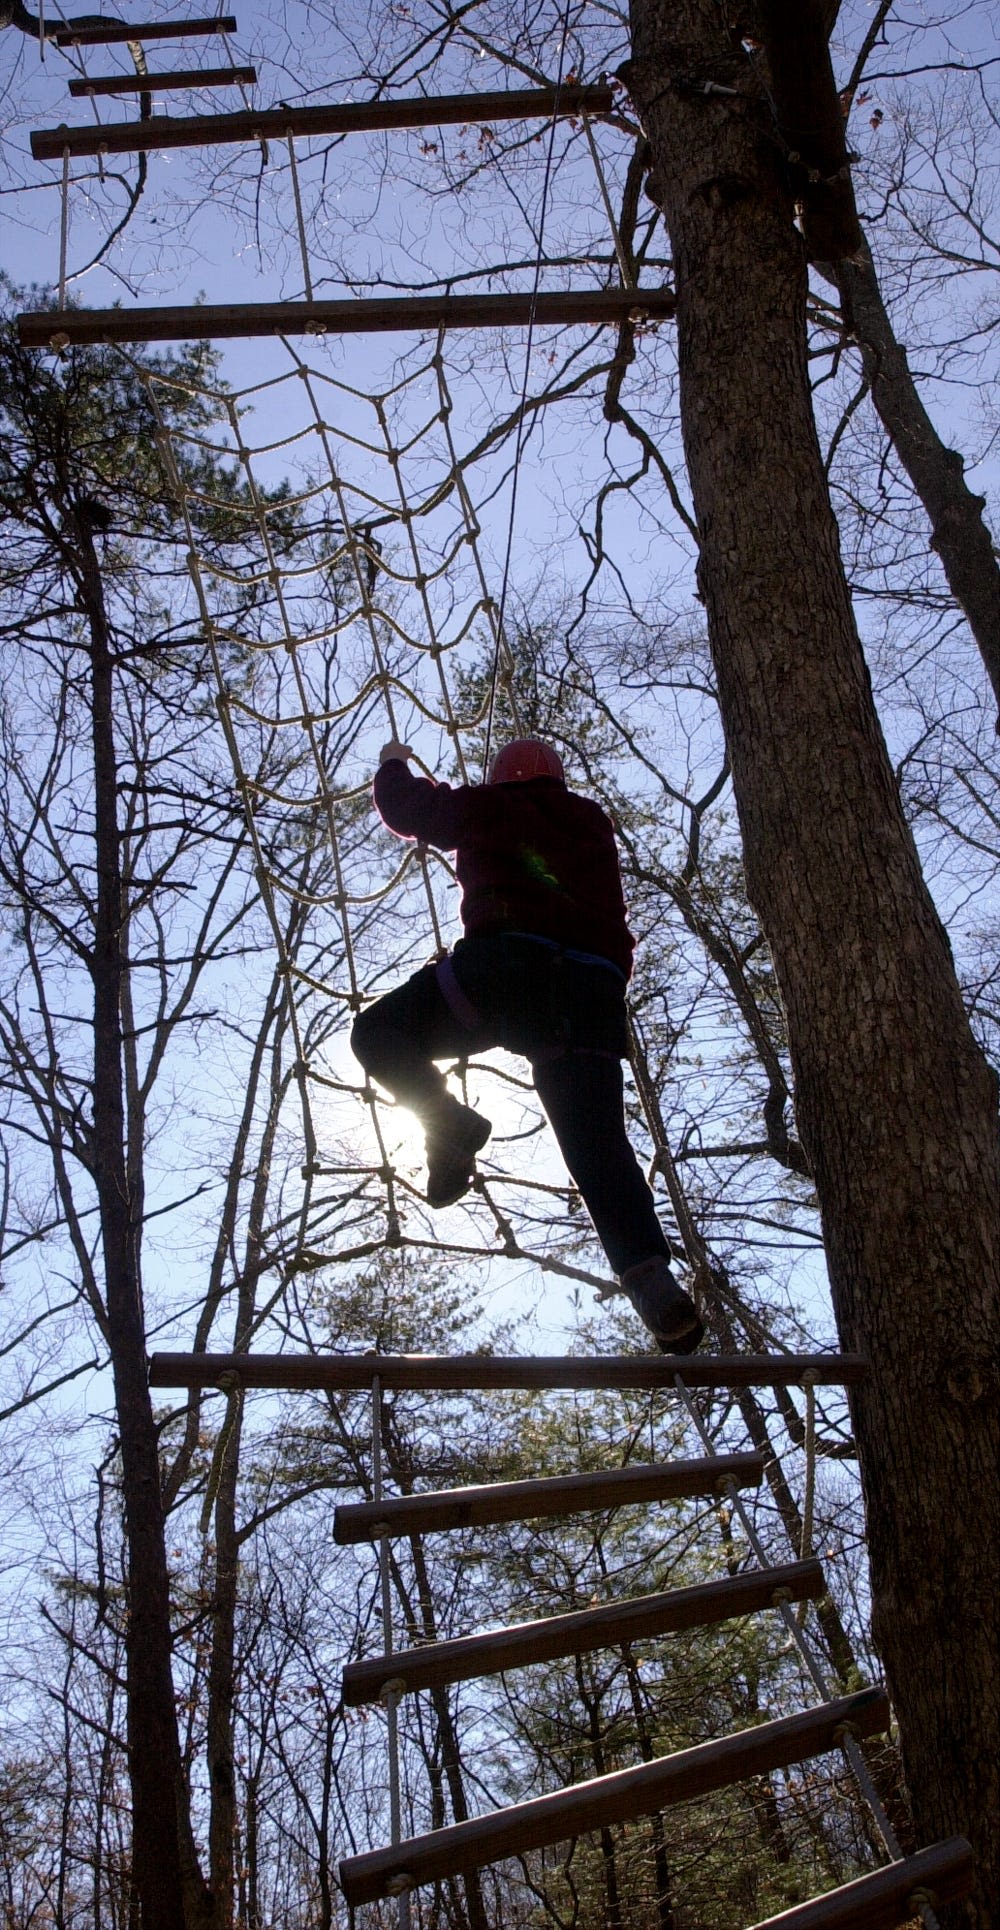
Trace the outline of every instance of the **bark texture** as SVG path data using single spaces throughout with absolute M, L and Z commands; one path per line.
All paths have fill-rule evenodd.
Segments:
M 806 263 L 772 126 L 716 0 L 632 0 L 633 57 L 622 74 L 642 115 L 671 239 L 676 276 L 682 424 L 701 547 L 700 574 L 743 835 L 748 888 L 771 946 L 787 1012 L 799 1128 L 819 1191 L 840 1339 L 868 1356 L 872 1372 L 853 1415 L 867 1505 L 876 1634 L 897 1712 L 919 1840 L 969 1834 L 978 1852 L 978 1892 L 940 1920 L 995 1930 L 1000 1923 L 998 1851 L 999 1676 L 995 1646 L 998 1559 L 996 1358 L 1000 1247 L 1000 1164 L 995 1081 L 969 1030 L 946 938 L 927 891 L 893 778 L 855 628 L 812 416 L 806 360 Z M 703 90 L 706 80 L 737 89 L 736 97 Z

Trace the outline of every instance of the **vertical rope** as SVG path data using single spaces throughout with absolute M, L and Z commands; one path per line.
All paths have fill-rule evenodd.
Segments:
M 286 132 L 298 234 L 306 298 L 310 303 L 314 297 L 303 212 L 293 132 L 290 128 Z
M 505 616 L 511 565 L 521 458 L 526 436 L 526 407 L 538 296 L 541 278 L 545 229 L 560 98 L 562 93 L 569 23 L 572 0 L 567 0 L 563 18 L 553 110 L 543 178 L 537 247 L 525 348 L 524 367 L 517 421 L 506 544 L 497 622 L 498 642 L 495 650 L 483 754 L 483 774 L 488 773 L 494 718 L 496 685 L 500 658 L 500 638 L 504 637 Z
M 232 35 L 224 32 L 221 36 L 226 57 L 232 67 L 237 67 L 239 63 L 239 56 L 232 44 Z M 253 106 L 247 87 L 241 79 L 237 84 L 237 88 L 245 109 L 250 112 Z M 262 137 L 260 144 L 263 165 L 267 165 L 268 157 L 267 142 Z
M 803 1377 L 806 1396 L 806 1409 L 804 1429 L 805 1474 L 799 1559 L 806 1560 L 812 1555 L 814 1524 L 816 1464 L 816 1376 L 814 1370 L 807 1370 Z M 808 1603 L 803 1603 L 800 1607 L 798 1618 L 800 1626 L 804 1623 L 808 1610 Z
M 585 113 L 583 120 L 584 131 L 594 167 L 599 189 L 609 224 L 623 288 L 631 289 L 636 286 L 635 277 L 625 249 L 610 197 L 604 170 L 593 132 L 591 117 Z
M 66 293 L 69 217 L 69 175 L 70 151 L 67 145 L 63 148 L 62 161 L 60 241 L 58 302 L 60 312 L 66 308 Z

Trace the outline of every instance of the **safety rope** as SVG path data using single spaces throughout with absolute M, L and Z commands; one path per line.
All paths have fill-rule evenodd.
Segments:
M 287 134 L 287 142 L 297 231 L 303 275 L 304 290 L 307 301 L 312 302 L 314 298 L 311 268 L 310 262 L 293 132 L 289 127 Z
M 506 540 L 497 623 L 497 639 L 494 651 L 483 755 L 483 777 L 488 774 L 494 721 L 494 714 L 514 541 L 521 460 L 527 431 L 527 402 L 537 305 L 544 255 L 544 236 L 564 74 L 572 0 L 566 0 L 562 23 L 552 119 L 550 125 L 540 202 L 537 243 L 533 274 L 533 282 L 526 335 L 522 382 L 517 417 Z
M 61 193 L 60 202 L 60 233 L 58 291 L 58 307 L 61 312 L 66 306 L 67 263 L 70 213 L 69 190 L 69 175 L 70 153 L 67 145 L 62 153 Z

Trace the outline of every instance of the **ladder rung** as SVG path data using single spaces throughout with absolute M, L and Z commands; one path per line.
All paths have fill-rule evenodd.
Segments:
M 844 1355 L 542 1356 L 514 1357 L 471 1355 L 284 1354 L 280 1355 L 156 1353 L 151 1357 L 149 1377 L 151 1387 L 212 1388 L 225 1376 L 236 1374 L 245 1388 L 368 1391 L 376 1377 L 384 1388 L 459 1392 L 488 1389 L 547 1389 L 640 1390 L 672 1387 L 678 1375 L 687 1387 L 795 1386 L 808 1374 L 816 1385 L 854 1385 L 866 1378 L 866 1362 L 858 1355 Z
M 974 1861 L 971 1845 L 960 1836 L 942 1842 L 754 1926 L 754 1930 L 892 1930 L 915 1915 L 920 1903 L 928 1904 L 936 1911 L 966 1895 L 973 1885 Z
M 692 1628 L 704 1627 L 773 1606 L 784 1600 L 818 1599 L 826 1590 L 820 1561 L 811 1559 L 667 1592 L 650 1594 L 508 1628 L 437 1643 L 351 1664 L 343 1671 L 342 1700 L 350 1707 L 377 1700 L 386 1684 L 392 1682 L 408 1693 L 606 1647 L 614 1647 Z
M 31 150 L 35 159 L 59 159 L 67 147 L 71 157 L 256 141 L 269 138 L 324 136 L 430 126 L 609 113 L 615 104 L 610 86 L 591 86 L 518 90 L 250 110 L 208 116 L 164 117 L 151 124 L 113 123 L 100 127 L 45 128 L 31 134 Z
M 666 289 L 597 289 L 547 293 L 477 294 L 462 296 L 421 296 L 282 303 L 55 311 L 23 314 L 18 319 L 19 338 L 23 346 L 59 348 L 73 344 L 226 339 L 278 335 L 425 332 L 442 328 L 480 328 L 542 326 L 577 323 L 618 324 L 632 314 L 653 319 L 672 317 L 676 306 L 673 292 Z
M 731 1482 L 741 1486 L 758 1486 L 763 1478 L 763 1456 L 756 1452 L 668 1462 L 524 1481 L 497 1483 L 340 1506 L 334 1513 L 334 1540 L 341 1545 L 376 1539 L 385 1532 L 393 1537 L 527 1520 L 581 1511 L 600 1510 L 661 1500 L 723 1493 Z
M 198 70 L 174 70 L 168 73 L 119 75 L 70 79 L 68 92 L 74 97 L 103 96 L 144 92 L 160 93 L 164 91 L 236 84 L 251 85 L 257 81 L 257 70 L 250 66 L 228 66 Z
M 235 32 L 237 28 L 236 16 L 220 15 L 214 17 L 144 23 L 112 22 L 85 27 L 69 25 L 55 30 L 49 36 L 60 47 L 116 44 Z
M 831 1749 L 841 1740 L 841 1731 L 865 1737 L 889 1728 L 889 1704 L 883 1690 L 869 1689 L 801 1713 L 696 1746 L 678 1754 L 572 1786 L 543 1797 L 343 1861 L 339 1867 L 340 1882 L 349 1905 L 355 1908 L 405 1887 L 412 1888 L 579 1836 L 602 1826 L 625 1822 Z

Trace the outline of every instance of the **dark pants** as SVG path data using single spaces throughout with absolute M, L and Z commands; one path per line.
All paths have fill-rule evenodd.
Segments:
M 361 1014 L 352 1031 L 352 1048 L 368 1074 L 425 1121 L 440 1116 L 449 1104 L 445 1082 L 432 1061 L 482 1054 L 499 1045 L 530 1060 L 535 1088 L 553 1129 L 567 1167 L 585 1203 L 613 1271 L 618 1275 L 653 1254 L 669 1257 L 670 1248 L 657 1219 L 651 1193 L 628 1140 L 625 1127 L 621 1060 L 627 1052 L 623 977 L 611 967 L 586 962 L 540 940 L 516 934 L 462 940 L 449 959 L 426 967 Z

